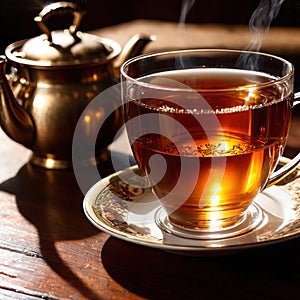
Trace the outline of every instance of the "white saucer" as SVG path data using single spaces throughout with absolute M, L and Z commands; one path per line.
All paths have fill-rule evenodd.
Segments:
M 115 237 L 138 244 L 187 255 L 203 255 L 237 251 L 270 244 L 296 237 L 300 232 L 300 170 L 296 171 L 283 182 L 264 190 L 254 201 L 255 211 L 258 207 L 263 216 L 262 221 L 255 225 L 252 230 L 226 238 L 211 239 L 207 238 L 187 238 L 170 232 L 167 227 L 161 226 L 164 213 L 161 208 L 159 202 L 152 194 L 149 188 L 139 188 L 133 185 L 136 179 L 134 172 L 138 173 L 138 168 L 135 166 L 111 175 L 101 180 L 92 187 L 85 196 L 83 204 L 84 212 L 91 223 L 103 231 Z

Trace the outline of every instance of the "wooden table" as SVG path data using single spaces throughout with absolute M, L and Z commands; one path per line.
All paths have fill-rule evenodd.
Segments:
M 96 229 L 87 221 L 82 208 L 83 195 L 78 187 L 73 171 L 52 171 L 36 167 L 28 163 L 30 151 L 15 143 L 0 130 L 0 299 L 24 299 L 28 300 L 39 299 L 205 299 L 291 299 L 300 293 L 300 238 L 264 247 L 222 256 L 188 257 L 141 246 L 114 238 Z M 294 151 L 300 148 L 297 142 L 298 126 L 294 125 L 292 132 L 294 137 L 292 145 L 288 150 Z M 103 176 L 112 172 L 108 161 L 102 165 Z

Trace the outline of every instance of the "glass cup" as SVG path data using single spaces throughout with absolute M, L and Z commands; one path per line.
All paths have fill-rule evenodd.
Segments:
M 287 165 L 275 171 L 286 144 L 290 126 L 292 109 L 300 95 L 293 93 L 293 65 L 284 59 L 267 54 L 255 52 L 218 49 L 187 49 L 142 55 L 126 61 L 121 68 L 122 97 L 125 114 L 125 125 L 134 156 L 142 175 L 146 177 L 150 188 L 159 200 L 166 215 L 158 214 L 158 223 L 169 230 L 192 236 L 196 234 L 217 233 L 222 237 L 250 230 L 258 224 L 261 214 L 254 202 L 255 197 L 264 189 L 290 173 L 299 163 L 299 154 Z

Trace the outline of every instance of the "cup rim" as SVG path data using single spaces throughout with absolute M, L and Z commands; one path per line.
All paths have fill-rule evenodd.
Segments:
M 174 91 L 178 92 L 182 91 L 186 92 L 195 90 L 188 87 L 184 88 L 183 89 L 183 85 L 176 87 L 166 86 L 140 81 L 139 78 L 134 78 L 126 73 L 126 69 L 129 65 L 142 59 L 161 56 L 174 55 L 193 53 L 207 53 L 211 52 L 220 53 L 243 54 L 250 54 L 268 58 L 282 62 L 282 64 L 287 66 L 287 74 L 277 77 L 262 71 L 256 71 L 259 73 L 270 75 L 270 80 L 263 82 L 251 84 L 247 84 L 240 86 L 236 86 L 225 88 L 201 89 L 197 89 L 197 92 L 201 92 L 205 93 L 214 92 L 238 91 L 247 90 L 253 88 L 263 88 L 277 83 L 286 81 L 294 75 L 294 65 L 288 60 L 276 55 L 264 52 L 246 50 L 234 49 L 208 48 L 189 48 L 187 49 L 180 49 L 164 51 L 158 51 L 149 53 L 145 53 L 134 57 L 129 59 L 122 64 L 120 68 L 121 77 L 121 81 L 128 80 L 140 86 L 143 86 L 149 88 L 163 90 Z M 250 71 L 249 69 L 244 69 L 236 68 L 237 70 L 241 70 Z

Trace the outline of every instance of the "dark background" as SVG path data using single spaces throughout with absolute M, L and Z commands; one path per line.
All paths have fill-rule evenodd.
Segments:
M 87 10 L 87 14 L 82 21 L 81 31 L 85 31 L 116 24 L 136 19 L 153 19 L 178 22 L 180 17 L 183 0 L 153 0 L 149 1 L 129 0 L 125 1 L 115 0 L 72 0 Z M 0 0 L 0 54 L 4 53 L 4 49 L 11 43 L 26 38 L 35 36 L 41 33 L 33 19 L 42 9 L 47 4 L 58 1 L 44 0 Z M 186 22 L 195 23 L 248 24 L 252 14 L 260 2 L 260 0 L 196 0 L 186 19 Z M 285 0 L 278 15 L 272 22 L 271 26 L 300 26 L 300 0 Z M 48 20 L 52 30 L 65 28 L 68 23 L 68 15 L 61 20 Z M 268 4 L 275 0 L 263 0 Z

